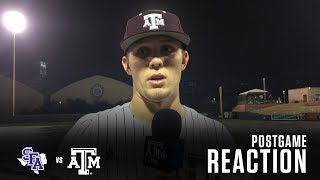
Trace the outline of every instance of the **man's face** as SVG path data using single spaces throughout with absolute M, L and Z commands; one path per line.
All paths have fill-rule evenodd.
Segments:
M 127 74 L 132 75 L 134 92 L 133 93 L 141 98 L 154 102 L 159 102 L 176 98 L 179 94 L 179 85 L 181 77 L 181 73 L 186 67 L 188 62 L 189 56 L 187 51 L 183 50 L 180 42 L 172 38 L 164 36 L 152 36 L 141 39 L 129 48 L 127 55 L 122 58 L 122 63 Z

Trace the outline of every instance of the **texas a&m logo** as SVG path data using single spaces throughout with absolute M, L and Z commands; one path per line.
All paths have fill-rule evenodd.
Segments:
M 78 175 L 93 175 L 91 174 L 93 173 L 88 170 L 91 169 L 94 167 L 98 169 L 100 168 L 100 156 L 97 156 L 97 148 L 71 148 L 71 160 L 67 168 L 72 169 L 73 167 L 77 169 L 78 169 Z M 80 166 L 77 160 L 77 154 L 80 154 Z
M 145 15 L 144 18 L 144 22 L 145 20 L 143 27 L 149 27 L 149 30 L 159 29 L 158 25 L 159 26 L 163 26 L 165 25 L 164 23 L 164 19 L 162 18 L 162 14 L 150 13 L 152 14 Z

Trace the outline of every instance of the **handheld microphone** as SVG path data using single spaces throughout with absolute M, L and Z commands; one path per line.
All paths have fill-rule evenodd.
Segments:
M 143 162 L 145 166 L 152 167 L 165 172 L 171 172 L 177 170 L 183 166 L 184 148 L 184 141 L 179 138 L 181 131 L 181 118 L 180 114 L 176 111 L 171 109 L 163 109 L 154 114 L 152 122 L 152 136 L 147 136 L 145 141 L 144 148 L 144 158 Z

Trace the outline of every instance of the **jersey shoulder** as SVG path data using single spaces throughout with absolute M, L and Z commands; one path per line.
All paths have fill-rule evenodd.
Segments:
M 193 121 L 194 124 L 200 124 L 201 127 L 202 125 L 201 131 L 206 131 L 209 136 L 213 139 L 217 140 L 218 146 L 223 148 L 234 147 L 235 145 L 234 140 L 231 134 L 226 126 L 217 120 L 208 117 L 204 115 L 189 107 L 185 106 L 186 110 L 186 116 L 185 120 L 188 122 Z
M 217 132 L 218 131 L 224 131 L 226 127 L 220 122 L 216 120 L 206 116 L 198 112 L 192 108 L 185 106 L 186 112 L 186 120 L 203 121 L 205 121 L 206 124 L 213 124 L 215 127 Z
M 97 139 L 99 135 L 99 127 L 100 121 L 106 118 L 107 117 L 111 117 L 118 116 L 116 115 L 122 113 L 123 109 L 128 108 L 130 104 L 126 103 L 122 105 L 118 105 L 112 108 L 102 111 L 94 113 L 87 114 L 81 117 L 69 130 L 65 136 L 63 140 L 63 144 L 67 143 L 74 144 L 81 144 L 85 142 L 88 146 L 92 141 L 92 139 Z M 112 121 L 113 118 L 108 119 Z

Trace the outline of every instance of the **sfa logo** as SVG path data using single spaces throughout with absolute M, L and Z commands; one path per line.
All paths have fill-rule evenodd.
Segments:
M 26 165 L 31 167 L 31 169 L 35 174 L 39 174 L 39 170 L 44 170 L 44 165 L 47 164 L 46 154 L 42 153 L 36 152 L 33 151 L 32 147 L 25 147 L 22 151 L 22 156 L 21 158 L 17 158 L 20 162 L 22 166 L 26 166 Z
M 97 148 L 71 148 L 71 160 L 67 168 L 72 169 L 74 166 L 77 170 L 78 168 L 78 175 L 93 175 L 91 174 L 93 173 L 88 170 L 91 169 L 94 167 L 98 169 L 100 168 L 100 156 L 97 156 Z M 77 154 L 80 154 L 80 166 L 77 160 Z

